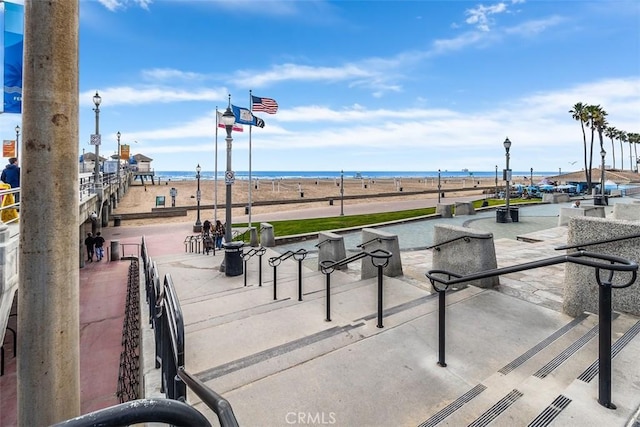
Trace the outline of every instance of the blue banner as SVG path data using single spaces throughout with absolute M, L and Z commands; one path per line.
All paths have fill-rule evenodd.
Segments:
M 3 78 L 4 88 L 4 95 L 3 112 L 8 113 L 21 113 L 22 97 L 23 52 L 24 26 L 24 5 L 4 1 L 4 26 L 3 30 L 4 66 L 4 74 Z

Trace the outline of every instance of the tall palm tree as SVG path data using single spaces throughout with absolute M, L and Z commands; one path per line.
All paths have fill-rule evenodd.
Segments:
M 611 140 L 612 150 L 612 157 L 613 161 L 612 168 L 616 169 L 615 149 L 614 140 L 617 130 L 615 127 L 609 126 L 605 129 L 605 136 Z
M 640 133 L 628 133 L 627 136 L 629 140 L 629 141 L 633 141 L 634 149 L 634 153 L 636 161 L 635 171 L 638 172 L 638 163 L 640 163 L 640 159 L 638 158 L 637 151 L 637 147 L 639 143 L 640 145 Z
M 591 171 L 588 165 L 587 161 L 591 154 L 588 150 L 587 146 L 585 128 L 585 124 L 588 120 L 588 114 L 587 116 L 586 106 L 581 102 L 577 102 L 569 112 L 572 116 L 572 118 L 580 123 L 583 137 L 584 163 L 585 176 L 587 183 L 588 190 L 591 188 Z
M 629 138 L 629 133 L 626 134 L 627 141 L 629 144 L 629 155 L 630 167 L 630 171 L 634 171 L 633 158 L 632 150 L 634 142 L 633 141 L 633 137 L 631 138 Z M 633 135 L 633 133 L 630 134 Z
M 590 179 L 592 180 L 591 172 L 593 165 L 593 148 L 597 127 L 596 123 L 599 122 L 600 118 L 601 107 L 598 105 L 588 105 L 585 107 L 587 114 L 587 124 L 591 130 L 591 134 L 589 150 L 589 163 L 588 167 L 590 172 Z M 604 149 L 601 145 L 601 151 Z
M 619 140 L 621 149 L 621 157 L 622 161 L 621 162 L 623 172 L 624 170 L 624 163 L 623 146 L 623 142 L 627 142 L 627 134 L 625 131 L 621 130 L 618 133 L 617 139 Z
M 607 113 L 600 105 L 595 106 L 589 106 L 590 117 L 592 129 L 592 144 L 593 142 L 593 136 L 594 130 L 598 135 L 602 156 L 602 162 L 600 175 L 601 194 L 604 195 L 605 185 L 605 162 L 604 153 L 606 153 L 604 149 L 603 133 L 608 124 L 606 119 Z

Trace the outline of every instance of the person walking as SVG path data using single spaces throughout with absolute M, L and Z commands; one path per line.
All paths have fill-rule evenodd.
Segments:
M 89 232 L 86 237 L 84 241 L 85 247 L 86 245 L 88 259 L 86 260 L 89 262 L 93 262 L 95 240 L 91 232 Z
M 220 220 L 216 220 L 216 223 L 214 231 L 215 237 L 215 244 L 217 249 L 221 249 L 222 247 L 222 240 L 225 233 L 225 230 L 223 225 Z
M 104 255 L 104 250 L 103 245 L 104 247 L 105 239 L 101 236 L 101 232 L 97 232 L 96 235 L 94 239 L 95 250 L 97 261 L 101 261 Z
M 13 157 L 9 159 L 9 164 L 7 164 L 5 168 L 0 175 L 0 180 L 9 185 L 13 188 L 20 188 L 20 168 L 17 164 L 17 158 Z M 19 194 L 17 191 L 14 195 L 15 204 L 19 202 Z

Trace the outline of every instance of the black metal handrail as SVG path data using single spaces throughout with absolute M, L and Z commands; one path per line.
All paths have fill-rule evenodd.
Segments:
M 188 373 L 183 367 L 178 367 L 178 375 L 187 385 L 191 389 L 199 396 L 205 404 L 214 411 L 218 417 L 222 426 L 229 427 L 238 427 L 238 423 L 233 412 L 231 405 L 227 400 L 217 393 L 209 388 L 194 376 Z
M 599 289 L 599 393 L 598 402 L 603 406 L 613 409 L 617 408 L 611 401 L 611 339 L 612 309 L 612 289 L 617 289 L 629 287 L 636 281 L 638 268 L 637 262 L 611 255 L 593 253 L 582 250 L 577 252 L 521 264 L 464 275 L 442 270 L 430 270 L 426 275 L 435 291 L 439 293 L 439 345 L 438 366 L 447 366 L 445 359 L 445 348 L 446 334 L 445 325 L 446 291 L 452 285 L 480 279 L 568 262 L 595 268 L 596 279 Z M 625 272 L 630 273 L 630 279 L 621 284 L 613 285 L 614 272 Z M 605 278 L 602 274 L 602 270 L 610 272 Z M 441 287 L 436 286 L 436 282 L 445 286 Z M 445 274 L 449 279 L 442 278 Z
M 554 248 L 556 250 L 562 250 L 582 248 L 596 245 L 610 243 L 632 239 L 636 238 L 640 238 L 640 233 L 635 234 L 614 238 L 604 239 L 597 241 L 586 242 L 572 245 L 564 245 Z
M 320 268 L 326 279 L 326 321 L 331 321 L 331 291 L 330 293 L 331 285 L 330 277 L 335 269 L 366 257 L 370 257 L 372 264 L 377 267 L 378 289 L 378 307 L 377 328 L 383 328 L 383 269 L 387 266 L 392 255 L 392 253 L 383 249 L 376 249 L 370 252 L 362 251 L 353 255 L 337 261 L 327 260 L 320 261 Z
M 308 254 L 308 251 L 304 249 L 298 249 L 297 251 L 293 251 L 289 250 L 280 255 L 276 257 L 271 257 L 268 261 L 269 265 L 273 267 L 273 300 L 277 300 L 277 267 L 285 260 L 292 257 L 298 262 L 298 291 L 299 289 L 298 301 L 302 301 L 302 262 Z
M 450 239 L 433 245 L 424 249 L 431 249 L 435 248 L 438 252 L 440 250 L 440 246 L 444 246 L 445 245 L 459 240 L 463 240 L 468 243 L 473 239 L 489 239 L 493 238 L 493 234 L 488 234 L 484 235 L 465 235 Z
M 139 399 L 116 405 L 76 417 L 53 425 L 52 427 L 117 427 L 149 422 L 170 424 L 174 426 L 187 427 L 196 426 L 211 427 L 210 423 L 199 411 L 185 403 L 175 400 L 154 398 L 152 399 Z
M 258 286 L 262 287 L 262 257 L 266 252 L 266 248 L 259 246 L 261 247 L 253 248 L 242 253 L 242 258 L 244 262 L 244 286 L 247 287 L 247 274 L 248 276 L 247 266 L 248 260 L 254 256 L 254 255 L 258 255 L 259 260 L 258 271 Z
M 364 242 L 356 246 L 358 248 L 363 248 L 370 244 L 371 243 L 376 242 L 380 243 L 384 240 L 393 240 L 397 237 L 396 236 L 390 237 L 383 237 L 379 236 L 374 238 L 366 242 Z
M 328 242 L 337 241 L 339 241 L 343 239 L 343 237 L 331 238 L 333 237 L 327 237 L 326 239 L 321 241 L 314 246 L 319 248 L 322 245 Z

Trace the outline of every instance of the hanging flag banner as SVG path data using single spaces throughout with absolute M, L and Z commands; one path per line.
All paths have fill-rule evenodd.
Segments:
M 21 113 L 22 99 L 23 52 L 24 26 L 24 5 L 5 1 L 1 3 L 3 7 L 2 14 L 2 20 L 3 24 L 2 33 L 2 45 L 4 56 L 2 71 L 2 75 L 4 99 L 2 112 L 7 113 Z
M 219 111 L 217 111 L 217 118 L 218 128 L 222 128 L 225 129 L 226 127 L 222 121 L 222 113 Z M 235 132 L 243 132 L 243 126 L 237 123 L 234 123 L 232 130 Z
M 265 126 L 264 120 L 253 115 L 250 110 L 232 105 L 232 109 L 237 123 L 245 124 L 250 125 L 256 126 L 262 128 Z
M 13 140 L 4 140 L 3 143 L 2 151 L 3 153 L 3 157 L 8 158 L 17 157 L 15 154 L 15 141 Z
M 128 144 L 124 144 L 120 146 L 120 159 L 123 160 L 128 160 L 130 156 L 130 147 Z

